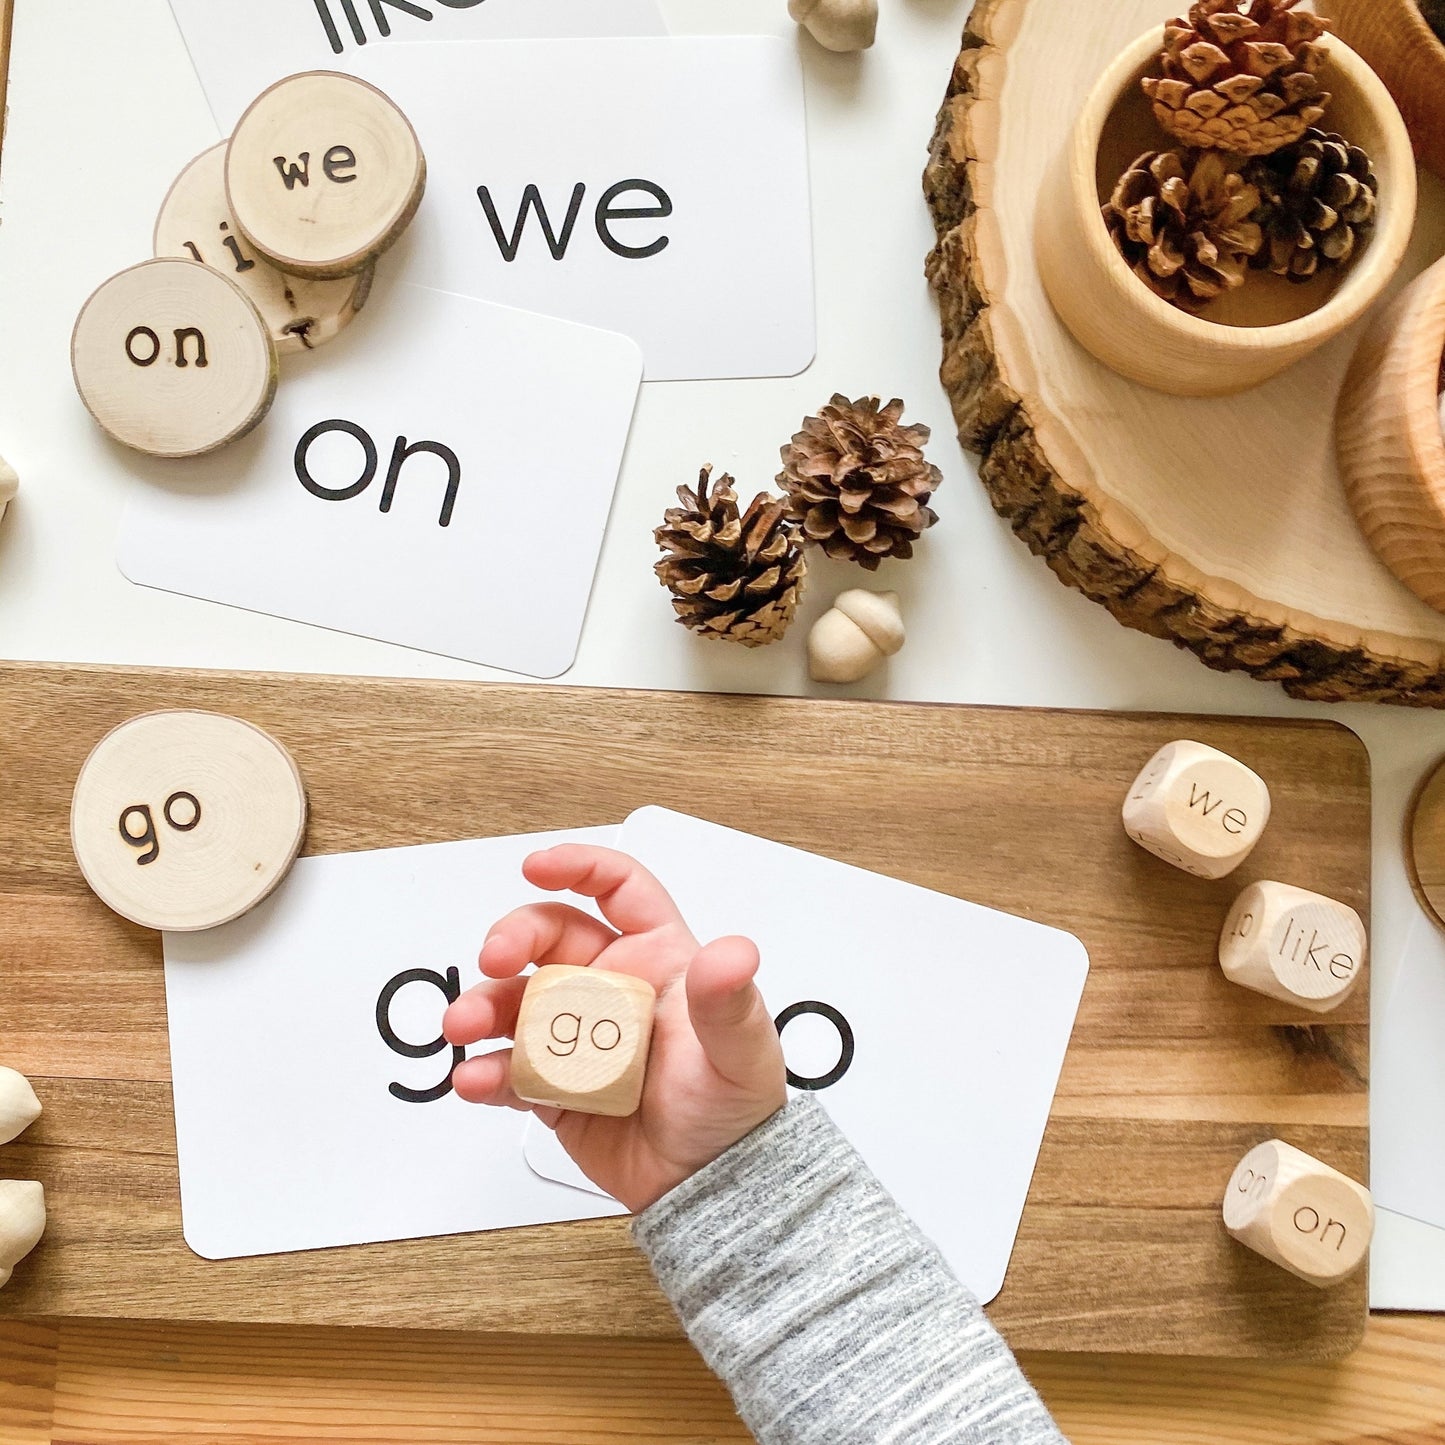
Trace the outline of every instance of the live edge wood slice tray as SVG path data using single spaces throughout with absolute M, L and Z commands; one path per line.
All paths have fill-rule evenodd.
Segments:
M 1121 622 L 1189 648 L 1209 666 L 1279 682 L 1295 696 L 1327 701 L 1376 700 L 1445 707 L 1445 618 L 1409 593 L 1373 555 L 1353 520 L 1334 459 L 1333 416 L 1336 398 L 1362 329 L 1358 325 L 1275 380 L 1241 395 L 1205 401 L 1168 396 L 1116 376 L 1074 343 L 1049 306 L 1033 259 L 1033 222 L 1042 179 L 1095 81 L 1125 46 L 1185 8 L 1182 0 L 977 0 L 939 117 L 924 184 L 939 238 L 927 269 L 940 303 L 944 341 L 942 375 L 965 446 L 982 455 L 981 476 L 997 511 L 1060 578 L 1108 608 Z M 1416 233 L 1396 285 L 1403 285 L 1445 252 L 1445 190 L 1423 174 Z
M 1228 984 L 1215 963 L 1216 936 L 1238 887 L 1272 877 L 1334 895 L 1369 917 L 1370 815 L 1367 754 L 1353 734 L 1330 723 L 1197 718 L 12 664 L 0 666 L 0 763 L 6 824 L 0 832 L 0 1060 L 33 1077 L 45 1115 L 0 1156 L 0 1175 L 43 1181 L 51 1213 L 47 1236 L 0 1297 L 0 1313 L 664 1336 L 678 1327 L 618 1220 L 223 1262 L 202 1261 L 182 1241 L 159 935 L 122 921 L 86 890 L 68 844 L 69 794 L 88 750 L 112 726 L 149 709 L 196 708 L 232 713 L 271 731 L 297 758 L 312 805 L 306 852 L 314 854 L 620 821 L 632 808 L 656 802 L 1076 932 L 1091 954 L 1090 977 L 1004 1291 L 989 1312 L 1016 1348 L 1241 1356 L 1339 1357 L 1359 1343 L 1367 1316 L 1364 1278 L 1316 1292 L 1230 1241 L 1218 1213 L 1232 1167 L 1252 1145 L 1277 1134 L 1363 1181 L 1367 1166 L 1368 991 L 1325 1019 Z M 1235 876 L 1212 885 L 1161 864 L 1125 839 L 1118 810 L 1135 772 L 1160 744 L 1185 735 L 1234 753 L 1269 782 L 1275 813 L 1258 850 Z M 910 988 L 906 919 L 895 957 L 878 959 L 878 988 Z

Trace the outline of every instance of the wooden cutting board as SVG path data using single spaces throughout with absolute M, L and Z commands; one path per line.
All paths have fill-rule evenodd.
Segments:
M 1321 1294 L 1234 1245 L 1217 1218 L 1228 1173 L 1250 1146 L 1277 1133 L 1357 1178 L 1366 1177 L 1368 993 L 1324 1021 L 1228 985 L 1213 962 L 1216 935 L 1238 885 L 1277 876 L 1339 897 L 1369 917 L 1370 816 L 1367 754 L 1352 733 L 1330 724 L 412 682 L 0 665 L 0 767 L 6 807 L 0 842 L 0 1060 L 33 1077 L 46 1114 L 0 1157 L 0 1175 L 43 1180 L 50 1205 L 49 1234 L 0 1297 L 0 1313 L 664 1336 L 676 1322 L 617 1220 L 227 1262 L 194 1257 L 182 1241 L 159 937 L 113 915 L 85 889 L 67 840 L 69 792 L 91 745 L 114 724 L 146 710 L 184 706 L 235 713 L 271 731 L 294 752 L 313 808 L 305 851 L 319 853 L 619 821 L 637 806 L 658 802 L 1076 932 L 1091 953 L 1091 975 L 1006 1286 L 990 1313 L 1016 1348 L 1324 1358 L 1348 1352 L 1366 1324 L 1364 1279 Z M 1270 783 L 1275 815 L 1257 852 L 1234 878 L 1210 885 L 1156 862 L 1124 838 L 1117 811 L 1133 774 L 1159 744 L 1190 735 L 1236 754 Z

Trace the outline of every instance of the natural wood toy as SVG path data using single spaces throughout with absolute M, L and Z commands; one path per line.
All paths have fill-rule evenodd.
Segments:
M 1429 770 L 1417 788 L 1410 806 L 1406 827 L 1406 861 L 1413 888 L 1420 905 L 1439 927 L 1445 928 L 1445 759 L 1441 759 Z
M 80 397 L 101 428 L 121 444 L 160 457 L 189 457 L 214 450 L 252 430 L 271 407 L 277 384 L 277 358 L 265 322 L 243 291 L 216 271 L 191 260 L 161 259 L 144 262 L 109 279 L 90 296 L 77 318 L 71 342 L 72 371 Z
M 233 920 L 263 900 L 288 872 L 301 846 L 307 811 L 302 779 L 288 751 L 271 736 L 247 722 L 215 713 L 182 711 L 148 713 L 117 726 L 95 746 L 82 768 L 74 790 L 71 815 L 71 843 L 86 882 L 111 909 L 138 924 L 159 930 L 198 931 Z
M 182 171 L 163 202 L 154 231 L 154 252 L 157 257 L 187 257 L 212 267 L 240 287 L 254 303 L 267 326 L 274 345 L 281 354 L 313 349 L 336 336 L 365 304 L 375 271 L 370 265 L 352 276 L 321 281 L 284 274 L 247 243 L 230 209 L 225 190 L 225 166 L 228 143 L 223 142 L 201 154 Z
M 1338 1283 L 1354 1272 L 1366 1257 L 1374 1227 L 1373 1203 L 1368 1189 L 1300 1150 L 1276 1139 L 1258 1145 L 1238 1164 L 1227 1186 L 1223 1206 L 1224 1224 L 1232 1236 L 1252 1250 L 1320 1289 Z
M 1250 884 L 1237 898 L 1226 919 L 1219 942 L 1219 961 L 1228 978 L 1261 993 L 1321 1014 L 1335 1008 L 1351 994 L 1363 975 L 1367 946 L 1365 925 L 1353 908 L 1323 895 L 1270 880 Z
M 296 74 L 270 87 L 245 112 L 231 137 L 225 163 L 225 182 L 230 209 L 249 242 L 284 271 L 323 280 L 362 271 L 399 238 L 419 205 L 427 177 L 424 155 L 408 119 L 381 91 L 363 81 L 334 72 L 320 71 Z
M 789 0 L 789 15 L 807 30 L 817 42 L 825 48 L 837 52 L 859 51 L 873 46 L 879 15 L 878 0 Z
M 13 1069 L 0 1067 L 0 1144 L 9 1143 L 21 1134 L 40 1116 L 42 1109 L 31 1085 L 25 1077 Z
M 644 1082 L 656 996 L 650 984 L 631 975 L 595 968 L 554 965 L 539 968 L 527 984 L 519 1013 L 512 1056 L 512 1087 L 524 1101 L 599 1115 L 625 1117 L 637 1111 Z
M 1227 754 L 1196 741 L 1180 740 L 1165 745 L 1149 760 L 1131 787 L 1123 808 L 1124 829 L 1134 841 L 1159 858 L 1200 878 L 1217 879 L 1226 875 L 1246 859 L 1257 843 L 1271 815 L 1269 789 L 1257 774 Z
M 15 1265 L 33 1250 L 44 1233 L 46 1219 L 44 1191 L 40 1183 L 32 1181 L 0 1180 L 0 1290 L 9 1282 Z
M 18 487 L 18 476 L 12 467 L 6 462 L 4 458 L 0 456 L 0 520 L 3 520 L 7 506 L 17 493 Z
M 859 681 L 903 647 L 906 636 L 897 592 L 875 593 L 860 589 L 850 589 L 838 595 L 831 609 L 814 624 L 808 639 L 810 675 L 816 682 L 847 683 Z

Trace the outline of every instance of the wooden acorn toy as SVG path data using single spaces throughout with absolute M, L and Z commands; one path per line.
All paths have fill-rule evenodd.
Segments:
M 34 1249 L 45 1231 L 46 1217 L 43 1185 L 34 1181 L 0 1180 L 0 1289 L 9 1282 L 15 1265 Z
M 11 1142 L 27 1129 L 42 1113 L 41 1105 L 28 1080 L 20 1073 L 10 1068 L 0 1067 L 0 1145 Z
M 12 467 L 6 462 L 4 458 L 0 456 L 0 520 L 2 520 L 9 502 L 15 497 L 18 489 L 18 476 Z
M 836 52 L 854 52 L 869 48 L 874 43 L 879 15 L 878 0 L 789 0 L 789 15 L 807 30 L 819 45 Z
M 808 639 L 811 678 L 822 683 L 850 683 L 863 679 L 902 648 L 907 637 L 896 592 L 874 593 L 861 589 L 851 589 L 839 594 L 830 610 L 814 624 Z

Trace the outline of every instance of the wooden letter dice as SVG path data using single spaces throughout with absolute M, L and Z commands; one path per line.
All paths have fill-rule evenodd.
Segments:
M 629 975 L 595 968 L 553 965 L 540 968 L 530 979 L 521 1004 L 512 1057 L 512 1088 L 522 1100 L 591 1114 L 624 1117 L 636 1112 L 640 1102 L 651 1036 L 656 995 L 649 983 Z
M 1259 776 L 1229 755 L 1195 741 L 1179 740 L 1162 747 L 1146 765 L 1132 785 L 1123 808 L 1124 829 L 1135 842 L 1164 861 L 1198 877 L 1215 880 L 1227 875 L 1249 856 L 1268 822 L 1271 805 L 1267 787 Z
M 1373 1231 L 1374 1211 L 1369 1190 L 1304 1152 L 1276 1139 L 1256 1146 L 1237 1166 L 1227 1186 L 1223 1207 L 1224 1224 L 1232 1236 L 1252 1250 L 1320 1289 L 1338 1283 L 1356 1270 L 1366 1257 Z
M 1233 981 L 1261 993 L 1321 1013 L 1334 1009 L 1352 993 L 1363 972 L 1367 945 L 1365 925 L 1353 909 L 1325 896 L 1278 882 L 1262 881 L 1250 885 L 1239 895 L 1227 917 L 1219 943 L 1219 960 L 1226 975 Z

